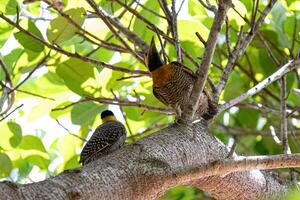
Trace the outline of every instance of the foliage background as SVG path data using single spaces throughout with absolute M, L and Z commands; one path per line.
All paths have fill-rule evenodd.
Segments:
M 22 106 L 0 122 L 0 178 L 21 183 L 27 183 L 55 175 L 65 170 L 79 167 L 78 157 L 84 142 L 71 134 L 85 138 L 89 138 L 93 131 L 101 122 L 98 114 L 109 105 L 91 101 L 81 101 L 87 96 L 95 97 L 118 98 L 164 107 L 152 94 L 152 79 L 145 76 L 120 80 L 129 74 L 93 65 L 77 58 L 69 57 L 49 48 L 19 31 L 0 18 L 0 35 L 1 59 L 5 64 L 13 85 L 16 86 L 31 73 L 30 77 L 15 91 L 15 98 L 12 110 L 18 106 Z M 292 0 L 278 2 L 260 29 L 260 33 L 265 40 L 256 37 L 243 56 L 239 58 L 225 89 L 222 93 L 220 103 L 227 101 L 239 95 L 278 69 L 263 41 L 267 42 L 271 49 L 271 53 L 282 63 L 296 55 L 300 44 L 300 27 L 299 2 Z M 245 155 L 275 154 L 282 153 L 282 147 L 271 137 L 270 126 L 279 136 L 280 124 L 280 116 L 278 112 L 280 107 L 279 97 L 280 91 L 278 83 L 274 83 L 261 93 L 222 113 L 216 118 L 211 126 L 212 133 L 225 143 L 230 145 L 234 137 L 238 140 L 237 153 Z M 80 30 L 71 24 L 54 10 L 39 1 L 25 5 L 21 0 L 1 0 L 0 12 L 15 22 L 19 16 L 21 26 L 36 36 L 67 51 L 80 54 L 90 58 L 134 70 L 138 69 L 146 71 L 146 67 L 129 53 L 118 52 L 101 47 L 82 37 Z M 197 31 L 206 40 L 213 20 L 213 14 L 207 10 L 196 0 L 189 0 L 184 2 L 178 21 L 179 38 L 182 46 L 194 59 L 199 61 L 204 47 L 195 35 Z M 159 112 L 145 111 L 141 108 L 123 106 L 108 106 L 119 114 L 118 118 L 125 123 L 129 135 L 128 144 L 172 122 L 174 117 Z M 104 40 L 122 46 L 101 20 L 93 16 L 92 10 L 84 0 L 69 1 L 63 0 L 64 10 L 76 22 L 91 33 Z M 121 5 L 113 1 L 95 0 L 108 14 L 118 18 L 122 23 L 148 43 L 155 33 L 147 28 L 144 22 L 125 10 Z M 237 34 L 242 25 L 245 31 L 250 27 L 241 16 L 251 17 L 253 4 L 252 0 L 232 1 L 239 14 L 231 8 L 228 14 L 230 45 L 232 49 L 238 38 Z M 217 49 L 209 75 L 215 84 L 223 71 L 219 70 L 226 64 L 228 54 L 225 40 L 226 28 L 224 24 L 218 42 Z M 148 8 L 162 15 L 163 13 L 157 1 L 145 0 L 140 3 L 146 7 L 139 6 L 135 3 L 130 6 L 162 30 L 167 30 L 166 20 L 149 12 Z M 290 110 L 300 105 L 299 94 L 294 88 L 300 88 L 299 70 L 287 75 L 287 102 Z M 160 199 L 203 199 L 208 197 L 191 187 L 177 187 Z M 300 127 L 299 112 L 289 118 L 289 129 L 297 134 Z M 167 44 L 166 51 L 170 60 L 176 60 L 174 46 Z M 299 152 L 296 142 L 290 141 L 292 152 Z M 197 69 L 186 57 L 183 62 L 193 70 Z M 0 69 L 0 80 L 4 83 L 6 79 L 4 71 Z M 259 8 L 263 8 L 268 1 L 259 1 Z M 4 88 L 2 84 L 1 96 L 4 100 Z M 71 104 L 73 105 L 60 110 L 54 110 Z M 46 62 L 38 66 L 45 57 Z M 58 122 L 68 129 L 64 130 Z M 282 175 L 286 175 L 286 171 L 281 171 Z M 136 47 L 131 43 L 131 49 Z

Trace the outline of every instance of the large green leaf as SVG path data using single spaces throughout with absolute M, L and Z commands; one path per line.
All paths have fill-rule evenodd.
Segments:
M 79 124 L 77 125 L 86 124 L 92 122 L 95 118 L 95 117 L 101 113 L 101 111 L 105 110 L 107 107 L 106 105 L 102 105 L 91 102 L 83 102 L 85 103 L 78 104 L 74 106 L 71 112 L 71 119 L 73 124 Z
M 10 158 L 5 154 L 0 152 L 0 178 L 6 177 L 9 176 L 10 173 L 12 169 L 12 164 Z
M 4 20 L 0 19 L 0 46 L 4 46 L 3 45 L 7 40 L 9 38 L 9 34 L 10 35 L 12 30 L 13 30 L 12 26 L 11 26 L 3 21 Z
M 14 136 L 10 138 L 10 143 L 12 147 L 17 147 L 21 141 L 22 139 L 22 130 L 20 125 L 14 122 L 8 122 L 7 124 L 9 129 L 13 134 Z
M 0 7 L 0 12 L 2 12 L 8 15 L 12 15 L 16 14 L 17 10 L 17 6 L 19 8 L 18 2 L 15 0 L 1 0 Z
M 31 135 L 25 135 L 27 136 L 23 136 L 21 143 L 19 146 L 20 149 L 29 150 L 37 150 L 41 152 L 45 152 L 46 154 L 46 150 L 42 142 L 38 137 Z
M 44 50 L 44 45 L 29 36 L 25 34 L 20 31 L 21 32 L 14 33 L 14 35 L 18 42 L 25 48 L 35 52 L 40 52 Z M 31 33 L 32 34 L 41 39 L 43 39 L 41 32 L 39 30 L 33 22 L 29 20 L 25 20 L 20 23 L 26 25 L 25 29 Z
M 67 87 L 74 92 L 80 95 L 89 94 L 96 92 L 98 88 L 97 83 L 95 79 L 94 67 L 93 66 L 82 61 L 77 59 L 71 58 L 70 59 L 62 63 L 57 67 L 56 72 L 57 73 L 59 77 L 63 79 Z
M 145 23 L 141 20 L 137 18 L 135 18 L 133 25 L 133 32 L 141 36 L 146 42 L 150 43 L 151 38 L 155 35 L 155 33 L 147 28 Z M 167 24 L 158 17 L 154 15 L 150 12 L 145 9 L 141 9 L 139 12 L 140 14 L 153 24 L 158 25 L 159 28 L 165 27 Z M 144 3 L 144 6 L 148 7 L 157 12 L 161 13 L 161 11 L 158 1 L 148 0 Z
M 77 27 L 76 27 L 68 21 L 68 20 L 61 16 L 58 16 L 58 17 L 52 20 L 47 30 L 47 36 L 49 40 L 53 43 L 60 44 L 70 39 L 79 31 Z M 64 12 L 71 17 L 70 18 L 74 21 L 80 26 L 82 25 L 85 19 L 86 13 L 84 8 L 74 8 Z
M 0 149 L 2 148 L 6 150 L 9 150 L 14 148 L 18 146 L 22 138 L 22 132 L 21 128 L 17 123 L 13 122 L 9 122 L 5 123 L 1 123 L 0 126 L 1 133 L 0 134 L 1 139 L 0 140 Z
M 259 118 L 258 112 L 252 109 L 244 108 L 240 110 L 239 110 L 237 114 L 237 121 L 241 124 L 239 125 L 248 128 L 252 128 L 250 129 L 255 130 L 257 126 L 258 120 L 258 116 Z

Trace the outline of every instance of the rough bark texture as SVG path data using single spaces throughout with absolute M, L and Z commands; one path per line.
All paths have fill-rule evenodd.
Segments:
M 228 152 L 225 146 L 208 132 L 204 123 L 198 123 L 190 127 L 174 125 L 157 132 L 149 137 L 142 139 L 136 143 L 125 147 L 101 159 L 91 163 L 82 168 L 74 170 L 67 171 L 41 182 L 17 186 L 10 183 L 0 183 L 0 199 L 10 200 L 27 199 L 75 199 L 128 200 L 134 199 L 141 200 L 155 199 L 160 196 L 169 188 L 176 185 L 183 184 L 193 185 L 207 192 L 217 199 L 237 199 L 241 200 L 246 199 L 260 199 L 271 198 L 280 199 L 283 194 L 287 192 L 287 185 L 282 183 L 274 178 L 268 173 L 263 173 L 257 170 L 232 173 L 223 177 L 215 176 L 200 178 L 195 181 L 185 182 L 187 177 L 183 178 L 174 172 L 180 168 L 184 169 L 185 166 L 199 165 L 226 157 Z M 195 180 L 195 176 L 190 179 Z

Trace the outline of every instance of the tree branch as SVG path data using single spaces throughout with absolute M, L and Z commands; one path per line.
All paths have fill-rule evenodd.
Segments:
M 1 18 L 19 30 L 23 33 L 40 43 L 43 44 L 49 48 L 54 50 L 65 55 L 70 57 L 77 58 L 85 62 L 98 66 L 100 65 L 100 66 L 108 68 L 113 70 L 120 71 L 125 73 L 134 74 L 139 74 L 147 76 L 150 76 L 149 72 L 140 70 L 130 70 L 122 67 L 111 65 L 101 61 L 96 60 L 80 55 L 77 53 L 73 53 L 63 50 L 63 49 L 49 43 L 33 34 L 23 28 L 18 24 L 12 21 L 1 13 L 0 14 L 0 18 Z
M 95 199 L 108 200 L 139 199 L 148 200 L 156 199 L 169 188 L 178 185 L 195 185 L 217 199 L 259 199 L 263 196 L 267 199 L 273 198 L 280 199 L 287 191 L 287 185 L 280 182 L 267 173 L 263 173 L 256 169 L 280 168 L 294 166 L 300 166 L 300 154 L 267 156 L 239 157 L 232 159 L 224 159 L 228 153 L 227 147 L 207 132 L 204 124 L 198 123 L 190 127 L 173 125 L 138 141 L 134 144 L 126 146 L 81 168 L 69 170 L 47 180 L 35 183 L 22 185 L 14 185 L 10 183 L 0 183 L 0 194 L 3 199 L 15 200 L 24 199 L 30 200 L 35 199 Z
M 228 59 L 228 61 L 221 77 L 220 81 L 217 86 L 217 91 L 214 96 L 215 101 L 217 101 L 218 100 L 222 90 L 223 90 L 227 81 L 229 77 L 229 75 L 232 70 L 237 59 L 238 58 L 244 53 L 247 47 L 254 37 L 257 32 L 260 25 L 264 22 L 265 18 L 272 8 L 276 2 L 278 0 L 270 0 L 268 4 L 265 8 L 258 20 L 253 25 L 247 35 L 241 42 L 236 45 L 234 49 L 230 55 Z
M 300 62 L 300 57 L 298 57 L 293 60 L 290 61 L 274 73 L 262 81 L 252 88 L 250 89 L 245 93 L 239 96 L 220 106 L 219 112 L 221 112 L 227 109 L 253 95 L 261 91 L 261 90 L 280 78 L 284 75 L 292 70 L 296 67 L 297 67 Z
M 145 110 L 151 111 L 158 112 L 170 115 L 175 114 L 175 111 L 172 109 L 156 107 L 157 106 L 152 106 L 140 103 L 141 102 L 134 102 L 127 100 L 122 99 L 118 99 L 114 98 L 115 99 L 109 98 L 97 98 L 89 96 L 84 99 L 91 100 L 92 100 L 96 102 L 110 104 L 115 105 L 126 106 L 130 106 L 142 108 Z
M 227 11 L 231 6 L 231 1 L 227 0 L 220 0 L 218 10 L 214 19 L 213 25 L 212 25 L 210 33 L 207 40 L 205 49 L 201 63 L 196 73 L 197 77 L 196 81 L 195 81 L 188 105 L 183 109 L 183 114 L 181 118 L 181 122 L 186 123 L 192 121 L 195 113 L 198 108 L 199 103 L 202 92 L 208 75 L 208 71 L 212 60 L 216 45 L 218 35 L 221 29 L 221 27 L 225 19 Z

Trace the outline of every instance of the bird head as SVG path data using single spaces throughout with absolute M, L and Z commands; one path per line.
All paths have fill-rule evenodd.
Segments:
M 115 117 L 113 112 L 109 110 L 106 110 L 101 113 L 101 117 L 103 124 L 104 122 L 113 121 L 117 121 L 116 117 Z
M 163 63 L 157 50 L 155 45 L 154 38 L 155 37 L 152 37 L 150 45 L 148 51 L 145 55 L 145 63 L 148 68 L 150 72 L 155 70 L 163 65 Z

